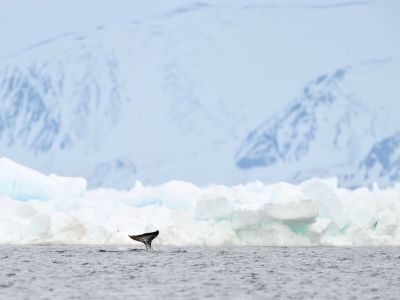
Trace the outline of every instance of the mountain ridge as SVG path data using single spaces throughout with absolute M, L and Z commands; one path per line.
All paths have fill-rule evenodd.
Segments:
M 249 134 L 236 154 L 236 164 L 241 169 L 264 168 L 266 174 L 271 166 L 277 166 L 270 172 L 276 172 L 280 165 L 294 164 L 294 168 L 284 171 L 292 174 L 287 176 L 295 181 L 300 181 L 313 176 L 338 176 L 341 185 L 361 186 L 365 184 L 369 185 L 376 181 L 386 185 L 395 183 L 396 181 L 381 180 L 376 175 L 372 181 L 366 174 L 365 181 L 355 175 L 363 165 L 364 172 L 368 173 L 368 162 L 379 145 L 386 142 L 380 141 L 399 129 L 390 127 L 399 119 L 395 114 L 390 112 L 390 107 L 396 105 L 396 101 L 400 96 L 400 92 L 396 85 L 396 79 L 400 77 L 400 66 L 398 60 L 391 59 L 365 63 L 359 68 L 351 67 L 340 69 L 329 75 L 322 75 L 305 87 L 301 96 L 295 100 L 286 110 L 273 119 L 267 121 Z M 380 103 L 386 107 L 383 114 L 376 109 L 378 101 L 373 97 L 369 98 L 356 94 L 361 92 L 356 85 L 359 80 L 371 90 L 376 89 L 378 94 L 384 89 L 391 90 L 391 98 L 381 99 Z M 363 75 L 374 73 L 373 79 L 380 77 L 385 81 L 387 76 L 386 71 L 391 68 L 393 78 L 381 86 L 373 86 L 374 82 L 364 83 Z M 309 163 L 311 157 L 319 163 L 313 165 Z M 313 172 L 312 168 L 321 169 Z M 308 174 L 302 177 L 302 173 Z M 355 83 L 355 87 L 350 86 Z
M 284 118 L 278 113 L 304 84 L 306 78 L 316 78 L 326 70 L 335 70 L 339 66 L 350 66 L 343 69 L 346 74 L 370 57 L 388 57 L 394 49 L 375 39 L 372 48 L 370 38 L 353 41 L 356 29 L 343 26 L 359 15 L 358 8 L 327 9 L 320 13 L 315 13 L 315 9 L 293 9 L 289 7 L 268 7 L 268 19 L 264 9 L 243 9 L 248 3 L 216 5 L 194 3 L 188 7 L 180 5 L 116 27 L 100 26 L 92 30 L 67 33 L 35 45 L 11 58 L 0 60 L 0 154 L 46 173 L 54 172 L 69 176 L 83 176 L 89 178 L 89 187 L 105 187 L 130 188 L 136 179 L 148 184 L 155 184 L 174 179 L 186 180 L 202 185 L 213 183 L 235 184 L 253 179 L 272 180 L 289 180 L 306 173 L 311 175 L 324 173 L 320 167 L 327 167 L 322 158 L 306 156 L 315 143 L 310 139 L 324 140 L 312 126 L 312 118 L 321 111 L 327 119 L 330 112 L 342 118 L 337 128 L 337 139 L 331 138 L 332 143 L 344 147 L 351 144 L 349 133 L 345 130 L 348 122 L 365 122 L 362 118 L 371 120 L 374 141 L 378 141 L 395 132 L 386 126 L 373 126 L 375 115 L 378 123 L 383 119 L 378 108 L 366 105 L 367 113 L 360 110 L 365 93 L 374 92 L 377 100 L 382 91 L 371 84 L 377 79 L 377 86 L 382 84 L 378 77 L 365 81 L 366 90 L 357 89 L 355 99 L 346 94 L 339 107 L 332 106 L 332 111 L 324 110 L 322 105 L 295 108 Z M 280 164 L 272 164 L 267 168 L 238 168 L 236 151 L 241 140 L 259 124 L 274 116 L 277 123 L 298 122 L 297 131 L 280 131 L 282 139 L 269 155 Z M 366 157 L 372 144 L 362 142 L 365 133 L 356 131 L 359 143 L 352 151 L 333 153 L 343 156 L 328 167 L 345 165 L 355 157 Z M 329 92 L 322 89 L 313 91 L 315 97 L 321 94 L 329 101 Z M 324 33 L 334 25 L 337 30 L 326 40 Z M 329 78 L 319 77 L 320 85 L 332 89 L 327 84 Z M 350 80 L 340 81 L 346 91 L 345 84 L 358 86 Z M 368 12 L 379 4 L 361 6 Z M 371 69 L 365 68 L 364 77 L 373 76 Z M 346 45 L 346 51 L 338 52 L 337 45 Z M 164 12 L 174 12 L 177 8 L 180 13 L 166 16 Z M 387 119 L 388 124 L 395 124 L 396 118 Z M 327 153 L 336 152 L 329 148 L 320 150 Z M 384 68 L 390 69 L 393 62 L 387 62 Z M 296 147 L 293 143 L 291 134 L 295 135 Z M 292 171 L 288 163 L 296 167 Z M 317 31 L 315 23 L 321 24 Z M 382 109 L 384 115 L 387 107 Z

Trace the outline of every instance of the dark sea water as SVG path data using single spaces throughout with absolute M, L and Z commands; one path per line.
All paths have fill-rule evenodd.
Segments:
M 127 247 L 109 246 L 0 246 L 0 299 L 183 299 L 213 298 L 224 299 L 400 299 L 400 248 L 330 248 L 318 247 L 306 248 L 260 247 L 208 248 L 197 247 L 179 248 L 163 247 L 151 252 Z

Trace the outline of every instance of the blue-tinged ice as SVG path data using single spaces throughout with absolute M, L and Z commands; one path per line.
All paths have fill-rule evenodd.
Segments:
M 208 246 L 237 245 L 285 246 L 338 245 L 400 245 L 400 185 L 382 190 L 376 186 L 371 190 L 367 188 L 352 190 L 338 188 L 336 179 L 312 179 L 297 185 L 281 182 L 273 184 L 265 184 L 260 181 L 234 186 L 212 185 L 200 187 L 188 182 L 172 181 L 160 185 L 146 186 L 137 180 L 130 190 L 100 189 L 88 190 L 84 178 L 61 177 L 53 174 L 47 176 L 3 157 L 0 161 L 0 244 L 26 244 L 39 243 L 62 244 L 123 244 L 131 242 L 127 235 L 160 229 L 156 245 L 204 245 Z

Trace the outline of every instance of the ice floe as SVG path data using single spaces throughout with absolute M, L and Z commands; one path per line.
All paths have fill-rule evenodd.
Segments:
M 127 235 L 158 229 L 161 235 L 154 241 L 154 245 L 198 245 L 213 246 L 258 245 L 262 246 L 355 245 L 400 245 L 400 185 L 380 190 L 376 185 L 373 189 L 363 188 L 352 190 L 338 188 L 336 179 L 311 179 L 298 185 L 283 183 L 268 184 L 258 181 L 230 187 L 218 185 L 199 187 L 188 182 L 172 181 L 156 186 L 146 186 L 139 182 L 134 183 L 132 188 L 126 191 L 107 189 L 87 190 L 85 179 L 42 174 L 3 157 L 0 160 L 0 244 L 133 244 Z

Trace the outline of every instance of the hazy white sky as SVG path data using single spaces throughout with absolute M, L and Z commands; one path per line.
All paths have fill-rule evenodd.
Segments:
M 51 0 L 0 0 L 0 57 L 6 56 L 31 45 L 51 37 L 68 32 L 95 28 L 96 26 L 118 24 L 144 18 L 191 2 L 187 1 L 169 0 L 158 1 L 154 0 Z M 388 34 L 388 39 L 398 38 L 400 44 L 400 0 L 381 0 L 386 5 L 379 5 L 371 22 L 375 22 L 377 27 L 384 28 L 384 34 Z M 292 0 L 270 1 L 253 0 L 248 3 L 263 3 L 284 5 L 288 3 L 302 4 L 309 3 L 320 5 L 331 3 L 346 3 L 342 0 Z M 210 2 L 224 5 L 228 3 L 235 5 L 236 1 L 219 0 Z M 358 3 L 377 3 L 377 1 L 352 1 Z M 355 25 L 361 20 L 354 20 Z

